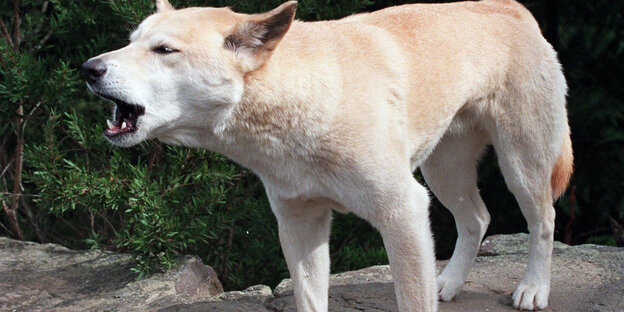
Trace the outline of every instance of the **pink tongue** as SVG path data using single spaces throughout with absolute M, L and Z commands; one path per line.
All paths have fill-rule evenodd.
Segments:
M 116 135 L 121 133 L 128 132 L 132 131 L 133 129 L 131 125 L 132 124 L 127 123 L 126 128 L 122 128 L 121 125 L 113 125 L 105 130 L 105 133 L 110 136 Z
M 114 136 L 122 133 L 129 132 L 133 131 L 134 129 L 132 125 L 129 121 L 125 120 L 122 121 L 124 122 L 116 121 L 114 125 L 111 121 L 110 124 L 105 131 L 105 135 L 112 136 Z M 126 126 L 122 127 L 125 122 Z
M 121 128 L 115 125 L 113 125 L 113 126 L 106 129 L 106 131 L 107 133 L 112 135 L 117 133 L 121 132 Z

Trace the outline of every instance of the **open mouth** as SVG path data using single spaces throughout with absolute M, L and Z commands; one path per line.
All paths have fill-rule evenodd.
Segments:
M 140 116 L 144 114 L 145 110 L 143 106 L 128 103 L 118 99 L 103 95 L 99 95 L 106 99 L 113 101 L 116 105 L 114 117 L 114 121 L 107 120 L 107 127 L 104 133 L 108 138 L 116 137 L 137 131 L 137 121 Z

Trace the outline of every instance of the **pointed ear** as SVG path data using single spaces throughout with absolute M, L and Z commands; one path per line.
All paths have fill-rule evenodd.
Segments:
M 156 0 L 156 12 L 158 13 L 167 11 L 174 10 L 173 6 L 167 1 L 169 0 Z
M 225 38 L 224 47 L 229 50 L 233 51 L 240 57 L 244 58 L 244 66 L 246 70 L 251 71 L 256 69 L 262 65 L 270 56 L 290 27 L 293 21 L 296 11 L 297 1 L 288 1 L 269 12 L 257 15 L 253 15 L 235 26 L 232 33 Z

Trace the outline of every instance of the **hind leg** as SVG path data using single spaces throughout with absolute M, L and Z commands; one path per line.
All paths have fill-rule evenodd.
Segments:
M 544 309 L 548 304 L 548 298 L 550 290 L 550 273 L 553 242 L 555 212 L 553 205 L 551 182 L 552 169 L 560 152 L 562 134 L 567 125 L 561 125 L 558 121 L 565 121 L 565 118 L 558 118 L 556 112 L 548 116 L 553 120 L 537 122 L 520 118 L 512 122 L 508 120 L 500 120 L 495 127 L 496 133 L 492 132 L 492 139 L 502 173 L 508 187 L 515 197 L 527 222 L 530 237 L 529 258 L 527 267 L 523 278 L 513 296 L 513 304 L 515 308 L 525 310 Z
M 487 140 L 485 133 L 474 130 L 468 133 L 460 135 L 446 134 L 427 161 L 420 167 L 426 181 L 431 190 L 445 207 L 451 211 L 455 219 L 458 235 L 454 252 L 448 264 L 444 270 L 438 277 L 439 298 L 444 301 L 448 301 L 454 298 L 461 290 L 476 256 L 481 241 L 489 223 L 490 217 L 480 196 L 477 186 L 477 164 Z
M 510 144 L 494 144 L 499 160 L 500 167 L 508 187 L 514 195 L 527 222 L 530 236 L 529 261 L 522 281 L 513 295 L 513 304 L 516 309 L 527 310 L 542 309 L 547 306 L 550 287 L 550 272 L 553 241 L 555 212 L 552 203 L 552 198 L 550 186 L 550 175 L 553 161 L 548 160 L 544 155 L 535 157 L 541 153 L 528 147 L 524 149 L 517 148 Z
M 543 58 L 535 58 L 526 54 L 518 57 L 516 61 L 518 65 L 510 75 L 504 88 L 492 97 L 486 109 L 489 121 L 485 125 L 494 146 L 502 173 L 509 189 L 514 195 L 527 222 L 530 238 L 528 263 L 523 279 L 513 295 L 513 304 L 516 309 L 527 310 L 542 309 L 547 306 L 550 287 L 550 272 L 553 241 L 555 212 L 553 206 L 553 191 L 551 181 L 554 166 L 563 150 L 565 138 L 570 136 L 565 105 L 566 83 L 554 50 L 547 46 Z

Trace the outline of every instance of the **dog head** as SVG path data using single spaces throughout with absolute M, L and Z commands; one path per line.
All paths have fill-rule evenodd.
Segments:
M 250 15 L 236 13 L 227 8 L 191 8 L 176 10 L 165 0 L 156 0 L 156 12 L 144 20 L 130 36 L 130 43 L 123 48 L 91 58 L 82 65 L 82 71 L 87 81 L 88 88 L 99 96 L 116 104 L 113 114 L 113 121 L 108 121 L 105 136 L 114 144 L 121 146 L 130 146 L 151 138 L 165 138 L 179 131 L 183 131 L 214 126 L 238 104 L 245 90 L 245 75 L 260 68 L 268 59 L 289 28 L 294 18 L 297 3 L 293 1 L 287 2 L 267 13 Z

